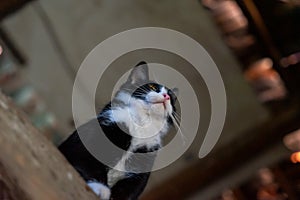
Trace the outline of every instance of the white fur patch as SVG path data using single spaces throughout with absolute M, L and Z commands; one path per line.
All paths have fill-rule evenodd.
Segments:
M 123 102 L 124 104 L 128 104 L 131 98 L 131 95 L 128 93 L 124 92 L 120 92 L 116 95 L 115 99 L 116 99 Z
M 110 188 L 109 188 L 103 184 L 99 183 L 100 182 L 91 181 L 86 184 L 93 190 L 96 195 L 100 197 L 100 199 L 105 200 L 109 200 L 110 198 L 111 193 Z
M 123 107 L 113 107 L 111 111 L 107 111 L 112 121 L 116 121 L 118 123 L 124 123 L 128 127 L 130 135 L 137 138 L 151 138 L 154 136 L 162 134 L 162 132 L 166 132 L 167 122 L 167 116 L 172 113 L 172 108 L 171 104 L 169 100 L 164 103 L 155 103 L 158 102 L 163 102 L 164 100 L 163 94 L 168 92 L 163 87 L 159 93 L 155 92 L 149 92 L 146 96 L 146 101 L 132 97 L 130 94 L 123 92 L 118 93 L 117 97 L 115 98 L 121 101 L 126 105 Z
M 131 152 L 141 147 L 145 146 L 149 149 L 157 145 L 161 145 L 161 137 L 167 132 L 168 128 L 167 118 L 169 114 L 173 113 L 172 106 L 169 99 L 163 103 L 155 103 L 158 102 L 164 101 L 164 96 L 162 95 L 167 93 L 166 89 L 162 87 L 160 93 L 154 92 L 149 92 L 146 97 L 146 101 L 132 97 L 129 93 L 121 92 L 115 97 L 126 105 L 122 107 L 113 107 L 111 111 L 108 111 L 109 118 L 113 121 L 120 123 L 124 123 L 127 127 L 131 136 L 133 136 L 130 147 L 128 152 L 124 154 L 115 167 L 108 172 L 108 185 L 111 187 L 120 180 L 126 176 L 126 172 L 125 165 L 127 160 L 130 159 Z
M 127 156 L 123 156 L 122 158 L 114 168 L 109 170 L 107 177 L 108 176 L 107 184 L 108 182 L 109 187 L 111 187 L 126 176 L 125 167 L 125 163 L 128 158 Z

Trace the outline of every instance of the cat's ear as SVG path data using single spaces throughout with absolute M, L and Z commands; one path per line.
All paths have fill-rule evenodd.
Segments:
M 127 81 L 132 84 L 136 84 L 144 82 L 147 82 L 149 79 L 149 72 L 147 63 L 144 61 L 142 61 L 136 65 L 132 70 L 129 76 Z

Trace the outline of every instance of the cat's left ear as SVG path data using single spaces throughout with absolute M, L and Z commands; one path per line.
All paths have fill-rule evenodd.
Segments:
M 127 81 L 131 83 L 132 84 L 136 84 L 145 82 L 149 81 L 149 72 L 147 63 L 144 61 L 142 61 L 136 65 L 132 70 L 129 76 Z

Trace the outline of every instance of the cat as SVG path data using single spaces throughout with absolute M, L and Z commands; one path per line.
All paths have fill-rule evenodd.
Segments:
M 149 178 L 150 172 L 136 172 L 127 171 L 128 164 L 135 163 L 134 153 L 154 153 L 147 157 L 143 163 L 151 172 L 156 153 L 162 146 L 162 137 L 167 134 L 170 128 L 175 123 L 175 103 L 177 99 L 178 88 L 170 89 L 149 79 L 149 73 L 148 64 L 142 61 L 133 68 L 126 82 L 120 88 L 112 100 L 103 109 L 97 117 L 97 123 L 101 128 L 105 135 L 112 143 L 126 152 L 118 156 L 113 168 L 106 165 L 98 160 L 86 149 L 79 136 L 78 130 L 75 130 L 59 147 L 60 151 L 86 181 L 88 186 L 102 199 L 121 200 L 133 200 L 137 199 L 143 191 Z M 97 143 L 96 137 L 99 133 L 88 127 L 89 122 L 80 127 L 83 131 L 83 135 L 87 136 Z M 109 156 L 111 152 L 106 152 Z

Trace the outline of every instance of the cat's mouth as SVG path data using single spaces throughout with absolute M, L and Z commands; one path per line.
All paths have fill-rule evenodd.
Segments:
M 160 103 L 164 104 L 167 102 L 165 101 L 154 101 L 156 102 L 152 102 L 150 103 L 157 104 L 162 104 Z
M 170 96 L 167 94 L 162 94 L 162 96 L 157 96 L 159 97 L 155 96 L 157 97 L 150 99 L 148 99 L 148 103 L 155 104 L 162 104 L 165 110 L 166 110 L 168 106 L 167 105 L 170 100 Z
M 166 108 L 166 102 L 164 101 L 158 101 L 160 102 L 155 102 L 152 104 L 163 104 L 165 110 Z
M 165 110 L 166 110 L 167 106 L 167 101 L 166 100 L 163 100 L 159 101 L 151 102 L 149 103 L 156 104 L 162 104 Z

